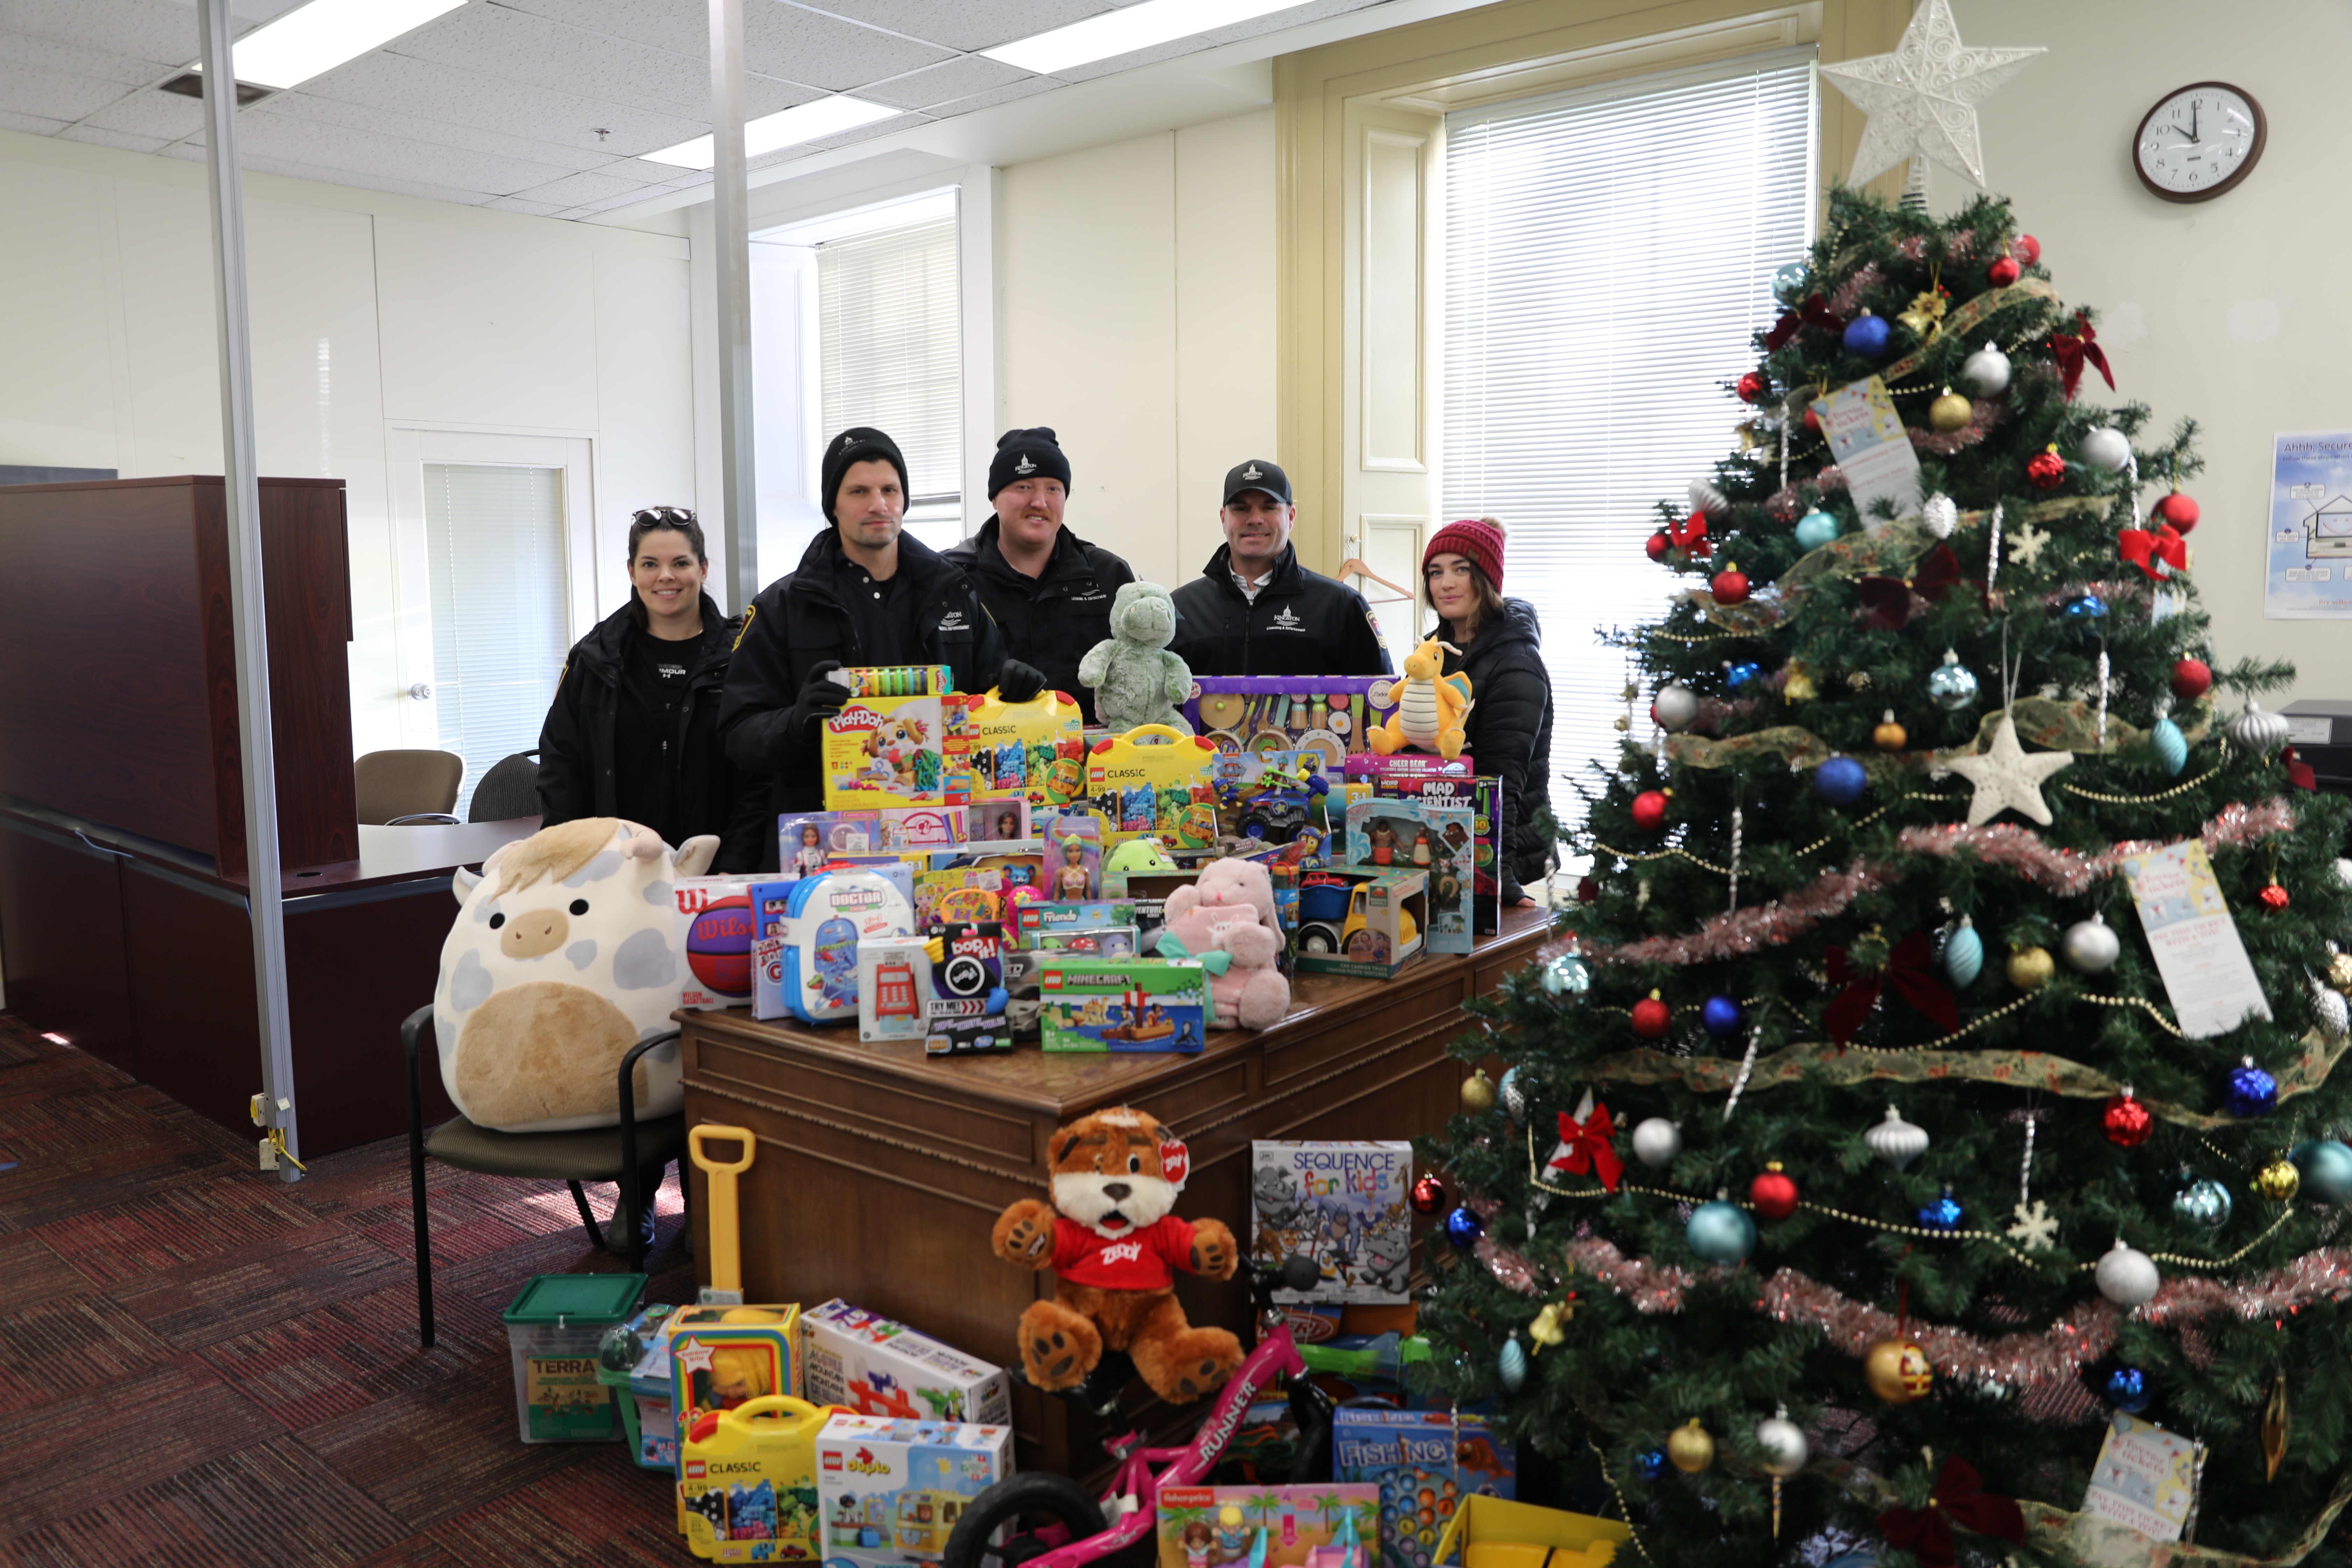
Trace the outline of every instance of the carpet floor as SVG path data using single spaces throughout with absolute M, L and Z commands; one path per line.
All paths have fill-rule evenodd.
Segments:
M 438 1568 L 450 1564 L 681 1564 L 695 1561 L 672 1529 L 667 1476 L 634 1467 L 621 1445 L 527 1446 L 519 1441 L 502 1310 L 534 1273 L 620 1271 L 626 1261 L 591 1247 L 563 1185 L 492 1179 L 427 1163 L 439 1342 L 419 1348 L 405 1138 L 313 1160 L 309 1178 L 289 1185 L 256 1171 L 255 1146 L 89 1055 L 49 1043 L 0 1012 L 0 1563 L 42 1568 L 112 1564 Z M 694 1284 L 675 1171 L 661 1189 L 651 1300 L 690 1300 Z M 590 1187 L 598 1213 L 609 1213 L 612 1189 Z

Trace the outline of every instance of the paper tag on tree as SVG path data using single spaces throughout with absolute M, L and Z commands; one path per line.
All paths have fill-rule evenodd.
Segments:
M 1884 528 L 1887 519 L 1878 516 L 1875 503 L 1883 499 L 1894 503 L 1894 518 L 1917 513 L 1923 507 L 1917 457 L 1882 380 L 1875 375 L 1842 388 L 1816 405 L 1816 413 L 1858 512 L 1869 529 Z
M 2081 1510 L 2085 1520 L 2113 1521 L 2148 1539 L 2179 1541 L 2196 1498 L 2198 1444 L 2192 1439 L 2168 1431 L 2152 1422 L 2117 1412 L 2113 1417 Z M 2086 1547 L 2085 1561 L 2096 1563 L 2116 1560 L 2116 1555 L 2099 1549 L 2114 1540 L 2109 1531 L 2087 1531 L 2077 1547 Z M 2126 1554 L 2121 1560 L 2143 1563 L 2147 1561 L 2144 1541 L 2136 1557 Z
M 2193 839 L 2124 858 L 2121 863 L 2161 976 L 2184 1035 L 2194 1039 L 2213 1037 L 2235 1027 L 2249 1013 L 2268 1020 L 2272 1016 L 2202 843 Z

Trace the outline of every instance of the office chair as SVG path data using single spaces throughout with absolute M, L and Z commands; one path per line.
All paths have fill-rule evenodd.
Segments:
M 464 758 L 455 753 L 432 750 L 388 750 L 362 754 L 354 762 L 358 822 L 362 825 L 458 824 L 452 813 L 465 770 Z
M 429 1350 L 436 1342 L 425 1163 L 427 1154 L 460 1169 L 494 1175 L 566 1182 L 593 1245 L 599 1250 L 615 1251 L 593 1215 L 582 1182 L 614 1181 L 620 1188 L 614 1219 L 645 1215 L 653 1202 L 659 1177 L 650 1185 L 642 1179 L 646 1170 L 659 1173 L 671 1160 L 680 1161 L 681 1192 L 690 1191 L 682 1166 L 687 1140 L 683 1112 L 639 1123 L 635 1116 L 633 1070 L 648 1050 L 680 1040 L 677 1029 L 640 1041 L 625 1054 L 617 1068 L 621 1123 L 614 1127 L 554 1132 L 510 1133 L 480 1127 L 461 1114 L 425 1134 L 418 1039 L 434 1015 L 430 1004 L 409 1016 L 401 1026 L 409 1101 L 409 1139 L 421 1343 Z M 625 1238 L 630 1271 L 643 1273 L 647 1247 L 641 1216 Z
M 531 751 L 509 755 L 493 765 L 478 781 L 469 803 L 467 819 L 471 824 L 541 816 L 542 809 L 537 788 L 539 752 Z

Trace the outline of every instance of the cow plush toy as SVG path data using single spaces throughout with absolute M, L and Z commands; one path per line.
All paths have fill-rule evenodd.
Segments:
M 1087 1379 L 1106 1350 L 1125 1351 L 1152 1391 L 1171 1403 L 1188 1403 L 1221 1387 L 1243 1358 L 1239 1342 L 1226 1330 L 1191 1326 L 1171 1289 L 1174 1269 L 1221 1280 L 1232 1278 L 1239 1262 L 1234 1237 L 1218 1219 L 1185 1222 L 1171 1213 L 1188 1173 L 1185 1146 L 1148 1113 L 1121 1108 L 1094 1112 L 1057 1130 L 1049 1143 L 1053 1202 L 1023 1199 L 1002 1212 L 991 1240 L 1000 1258 L 1057 1276 L 1055 1296 L 1024 1309 L 1018 1330 L 1024 1369 L 1031 1384 L 1049 1391 L 1075 1387 Z
M 552 1131 L 618 1124 L 616 1075 L 621 1057 L 642 1038 L 668 1030 L 688 975 L 673 880 L 703 872 L 719 847 L 716 837 L 696 837 L 674 853 L 651 829 L 613 818 L 585 818 L 559 825 L 503 847 L 486 860 L 480 877 L 460 868 L 452 882 L 462 910 L 444 947 L 435 998 L 435 1031 L 445 1089 L 459 1110 L 478 1125 L 509 1132 Z M 641 1058 L 634 1077 L 635 1108 L 640 1121 L 674 1113 L 683 1102 L 678 1054 L 672 1044 Z

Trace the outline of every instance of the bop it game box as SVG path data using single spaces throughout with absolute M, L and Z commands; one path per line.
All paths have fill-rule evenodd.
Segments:
M 1379 1496 L 1381 1556 L 1387 1568 L 1433 1568 L 1437 1544 L 1465 1499 L 1475 1494 L 1514 1499 L 1517 1470 L 1510 1445 L 1496 1441 L 1483 1417 L 1442 1410 L 1409 1411 L 1342 1405 L 1334 1412 L 1332 1433 L 1334 1479 L 1377 1486 Z
M 1408 1197 L 1412 1181 L 1412 1146 L 1408 1142 L 1256 1142 L 1252 1144 L 1252 1256 L 1273 1265 L 1293 1255 L 1305 1255 L 1317 1262 L 1321 1279 L 1311 1291 L 1275 1290 L 1273 1299 L 1281 1303 L 1402 1303 L 1408 1300 L 1412 1237 Z
M 837 1405 L 864 1415 L 894 1418 L 1010 1425 L 1010 1378 L 1003 1369 L 965 1355 L 904 1325 L 835 1299 L 802 1313 L 804 1395 L 813 1403 Z
M 858 1009 L 858 943 L 864 938 L 909 933 L 913 912 L 906 896 L 890 878 L 864 869 L 836 869 L 793 881 L 755 883 L 750 893 L 758 931 L 754 940 L 754 1017 L 770 1018 L 790 1015 L 810 1023 L 856 1016 Z
M 828 1568 L 906 1568 L 940 1563 L 949 1536 L 973 1499 L 1013 1471 L 1013 1431 L 1008 1426 L 948 1423 L 835 1414 L 816 1439 L 817 1480 L 823 1518 L 824 1556 Z

